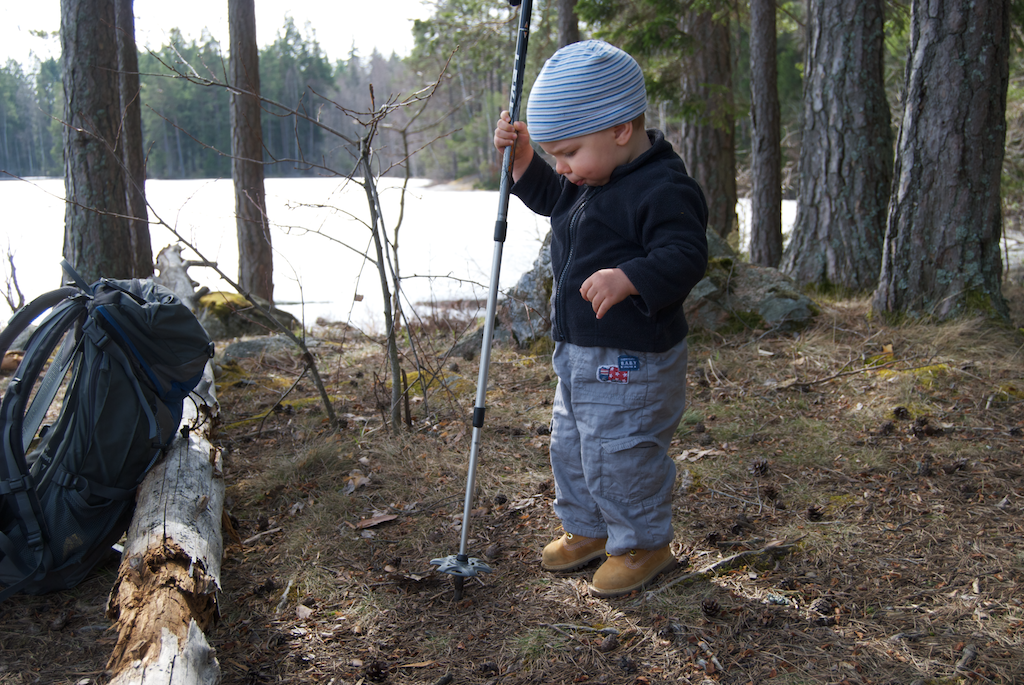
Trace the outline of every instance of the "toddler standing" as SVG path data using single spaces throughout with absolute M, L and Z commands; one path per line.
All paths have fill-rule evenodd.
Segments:
M 527 123 L 511 124 L 505 111 L 497 124 L 493 141 L 499 152 L 516 141 L 512 191 L 534 212 L 551 218 L 553 283 L 552 306 L 553 367 L 559 379 L 553 409 L 550 455 L 556 489 L 554 507 L 565 533 L 544 548 L 541 566 L 552 571 L 573 570 L 597 558 L 606 558 L 592 579 L 591 594 L 612 598 L 647 586 L 657 575 L 674 567 L 671 501 L 676 469 L 666 450 L 684 412 L 688 327 L 681 305 L 691 289 L 705 274 L 707 207 L 703 193 L 659 130 L 645 130 L 646 92 L 641 68 L 631 56 L 606 42 L 590 40 L 564 46 L 545 63 L 527 102 Z M 554 159 L 554 169 L 532 150 L 532 140 Z

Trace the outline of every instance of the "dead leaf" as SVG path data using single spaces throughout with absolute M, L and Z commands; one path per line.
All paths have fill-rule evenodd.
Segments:
M 716 448 L 711 449 L 701 450 L 685 450 L 675 459 L 680 460 L 686 460 L 692 462 L 698 461 L 707 456 L 721 456 L 726 453 Z
M 361 520 L 356 525 L 356 529 L 363 529 L 376 526 L 383 523 L 396 519 L 399 516 L 396 514 L 384 514 Z
M 2 361 L 0 364 L 0 371 L 7 372 L 11 372 L 18 368 L 24 355 L 24 353 L 20 351 L 7 351 L 4 355 Z
M 358 469 L 354 469 L 350 473 L 346 480 L 346 484 L 343 489 L 343 494 L 352 494 L 357 489 L 370 482 L 370 478 L 364 475 L 362 471 Z

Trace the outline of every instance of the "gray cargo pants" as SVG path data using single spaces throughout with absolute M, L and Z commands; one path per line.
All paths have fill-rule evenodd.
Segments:
M 552 362 L 559 380 L 553 407 L 550 454 L 556 489 L 554 509 L 567 533 L 594 538 L 608 537 L 606 551 L 615 556 L 633 549 L 660 549 L 673 539 L 671 505 L 676 469 L 666 450 L 685 409 L 685 378 L 687 363 L 687 344 L 685 340 L 664 353 L 648 353 L 601 347 L 585 347 L 557 342 Z

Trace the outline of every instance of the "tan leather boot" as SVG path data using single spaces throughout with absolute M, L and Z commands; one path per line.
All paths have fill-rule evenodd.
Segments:
M 607 598 L 620 596 L 647 587 L 659 574 L 673 569 L 677 562 L 668 545 L 658 550 L 632 550 L 626 554 L 610 556 L 595 573 L 590 589 L 592 596 Z
M 551 542 L 544 548 L 542 556 L 542 568 L 551 571 L 569 571 L 583 566 L 595 559 L 605 556 L 605 550 L 606 538 L 591 538 L 565 533 L 563 536 Z

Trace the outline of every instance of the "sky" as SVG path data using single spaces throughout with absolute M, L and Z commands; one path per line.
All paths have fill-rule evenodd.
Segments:
M 297 27 L 305 35 L 307 21 L 330 61 L 346 58 L 354 45 L 361 56 L 369 56 L 374 48 L 387 57 L 394 51 L 404 57 L 411 51 L 413 19 L 426 19 L 430 14 L 431 4 L 422 0 L 333 0 L 255 0 L 257 41 L 261 48 L 273 42 L 287 15 L 293 18 Z M 0 5 L 0 65 L 12 58 L 30 70 L 36 56 L 42 59 L 59 56 L 60 0 L 1 0 Z M 135 0 L 136 38 L 139 48 L 164 46 L 170 28 L 179 28 L 186 38 L 200 38 L 204 26 L 224 46 L 228 45 L 227 0 Z M 52 32 L 53 38 L 41 38 L 32 34 L 39 31 Z

